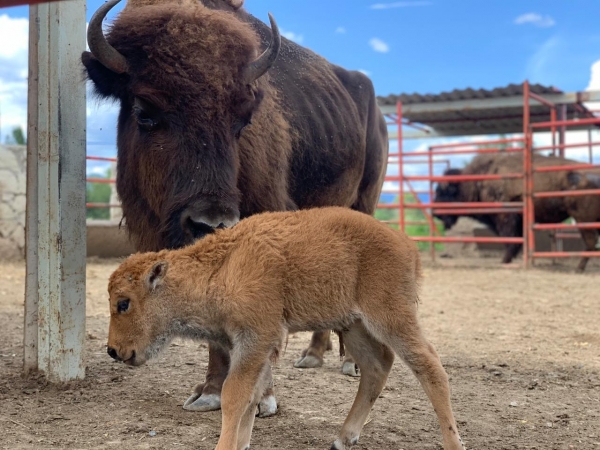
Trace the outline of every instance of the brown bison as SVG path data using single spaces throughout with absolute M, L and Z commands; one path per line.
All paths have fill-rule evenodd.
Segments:
M 445 450 L 464 450 L 451 407 L 449 382 L 436 351 L 423 335 L 417 318 L 418 286 L 421 276 L 420 256 L 415 243 L 403 233 L 395 231 L 373 218 L 346 208 L 317 208 L 303 211 L 259 214 L 244 220 L 231 229 L 223 229 L 183 249 L 132 255 L 111 275 L 109 286 L 111 316 L 107 352 L 115 359 L 137 367 L 154 356 L 175 337 L 208 340 L 228 349 L 231 354 L 231 367 L 222 391 L 222 428 L 217 450 L 244 450 L 249 448 L 256 407 L 260 400 L 270 360 L 278 355 L 289 332 L 332 328 L 341 332 L 361 371 L 362 376 L 355 401 L 331 449 L 344 450 L 356 444 L 363 426 L 375 402 L 383 390 L 397 353 L 420 381 L 432 404 L 440 425 Z
M 138 251 L 150 251 L 183 247 L 221 227 L 231 227 L 242 218 L 266 211 L 284 211 L 331 205 L 348 207 L 369 214 L 374 213 L 385 175 L 388 149 L 387 126 L 377 106 L 372 83 L 364 74 L 344 70 L 306 49 L 281 37 L 272 17 L 270 28 L 244 11 L 239 0 L 207 0 L 209 7 L 191 0 L 164 2 L 140 0 L 128 3 L 104 37 L 101 20 L 119 0 L 110 0 L 95 13 L 88 28 L 89 51 L 81 58 L 98 96 L 119 102 L 117 187 L 127 228 Z M 212 343 L 206 380 L 185 403 L 185 409 L 206 411 L 220 408 L 220 391 L 229 366 L 228 352 Z M 329 342 L 330 331 L 318 331 L 296 365 L 300 368 L 321 366 Z M 276 401 L 269 388 L 261 405 L 261 416 L 276 413 Z M 354 374 L 355 364 L 348 357 L 343 366 L 344 373 Z
M 460 182 L 442 182 L 437 185 L 434 202 L 523 202 L 523 179 L 506 179 Z M 534 211 L 536 223 L 559 223 L 571 217 L 578 222 L 589 222 L 600 221 L 600 196 L 542 198 L 534 199 Z M 587 171 L 565 171 L 555 172 L 543 172 L 534 174 L 534 192 L 600 188 L 600 174 Z M 514 153 L 477 155 L 463 170 L 449 169 L 443 174 L 448 175 L 523 173 L 523 155 Z M 500 236 L 507 237 L 521 237 L 523 232 L 522 215 L 513 213 L 500 214 L 476 214 L 469 216 L 482 223 Z M 533 161 L 534 167 L 580 164 L 580 162 L 558 157 L 535 155 Z M 581 228 L 580 232 L 588 250 L 594 250 L 598 237 L 598 230 Z M 521 250 L 522 244 L 507 244 L 502 263 L 510 263 Z M 439 209 L 436 217 L 443 222 L 445 229 L 449 229 L 459 220 L 457 215 L 444 215 Z M 589 258 L 585 257 L 579 262 L 578 271 L 583 272 Z

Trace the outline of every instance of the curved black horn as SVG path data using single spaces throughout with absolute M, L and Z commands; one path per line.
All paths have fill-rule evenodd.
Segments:
M 274 18 L 270 12 L 269 17 L 272 33 L 271 43 L 264 53 L 248 66 L 245 75 L 245 80 L 247 84 L 252 83 L 266 73 L 271 67 L 277 58 L 281 44 L 281 38 L 279 30 Z
M 93 15 L 88 26 L 87 37 L 89 47 L 93 55 L 107 68 L 118 74 L 122 74 L 127 72 L 127 63 L 126 58 L 107 42 L 102 30 L 102 23 L 107 14 L 120 0 L 109 0 L 104 3 Z

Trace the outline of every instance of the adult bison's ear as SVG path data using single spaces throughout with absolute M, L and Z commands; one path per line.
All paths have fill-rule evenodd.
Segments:
M 127 75 L 116 73 L 106 67 L 101 63 L 96 58 L 91 52 L 86 51 L 82 53 L 81 59 L 85 69 L 85 73 L 89 79 L 93 82 L 95 93 L 99 96 L 105 98 L 113 98 L 117 100 L 125 96 L 125 90 Z
M 161 285 L 167 272 L 168 266 L 168 261 L 161 261 L 154 264 L 148 273 L 146 277 L 146 283 L 147 287 L 151 292 L 155 291 L 157 287 Z

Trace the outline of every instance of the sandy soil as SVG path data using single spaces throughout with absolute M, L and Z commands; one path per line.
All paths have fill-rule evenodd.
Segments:
M 571 274 L 569 266 L 546 267 L 527 272 L 499 268 L 496 259 L 468 261 L 448 257 L 433 265 L 425 259 L 426 275 L 420 311 L 423 326 L 440 353 L 451 379 L 453 403 L 462 438 L 470 449 L 600 449 L 600 294 L 598 269 L 584 275 Z M 117 263 L 93 261 L 87 265 L 87 379 L 65 386 L 47 385 L 41 378 L 21 376 L 24 270 L 22 263 L 0 263 L 0 449 L 47 449 L 51 448 L 88 449 L 213 449 L 219 435 L 220 413 L 190 413 L 180 407 L 194 385 L 203 379 L 207 357 L 206 345 L 178 340 L 163 356 L 143 367 L 133 369 L 111 361 L 105 351 L 108 321 L 105 282 Z M 355 395 L 358 380 L 340 375 L 336 341 L 322 369 L 298 370 L 291 365 L 308 341 L 308 333 L 290 337 L 288 348 L 273 372 L 281 411 L 273 418 L 256 420 L 252 448 L 273 449 L 322 449 L 330 447 Z M 440 449 L 440 435 L 433 410 L 412 374 L 397 360 L 391 376 L 364 429 L 357 449 Z

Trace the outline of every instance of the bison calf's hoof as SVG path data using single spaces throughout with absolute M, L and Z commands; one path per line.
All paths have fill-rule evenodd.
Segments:
M 294 367 L 299 368 L 317 368 L 322 366 L 323 360 L 316 357 L 312 355 L 307 355 L 300 358 L 294 363 Z
M 221 400 L 220 396 L 214 394 L 204 395 L 198 395 L 196 392 L 187 399 L 183 405 L 183 409 L 190 411 L 203 412 L 218 410 L 221 408 Z

